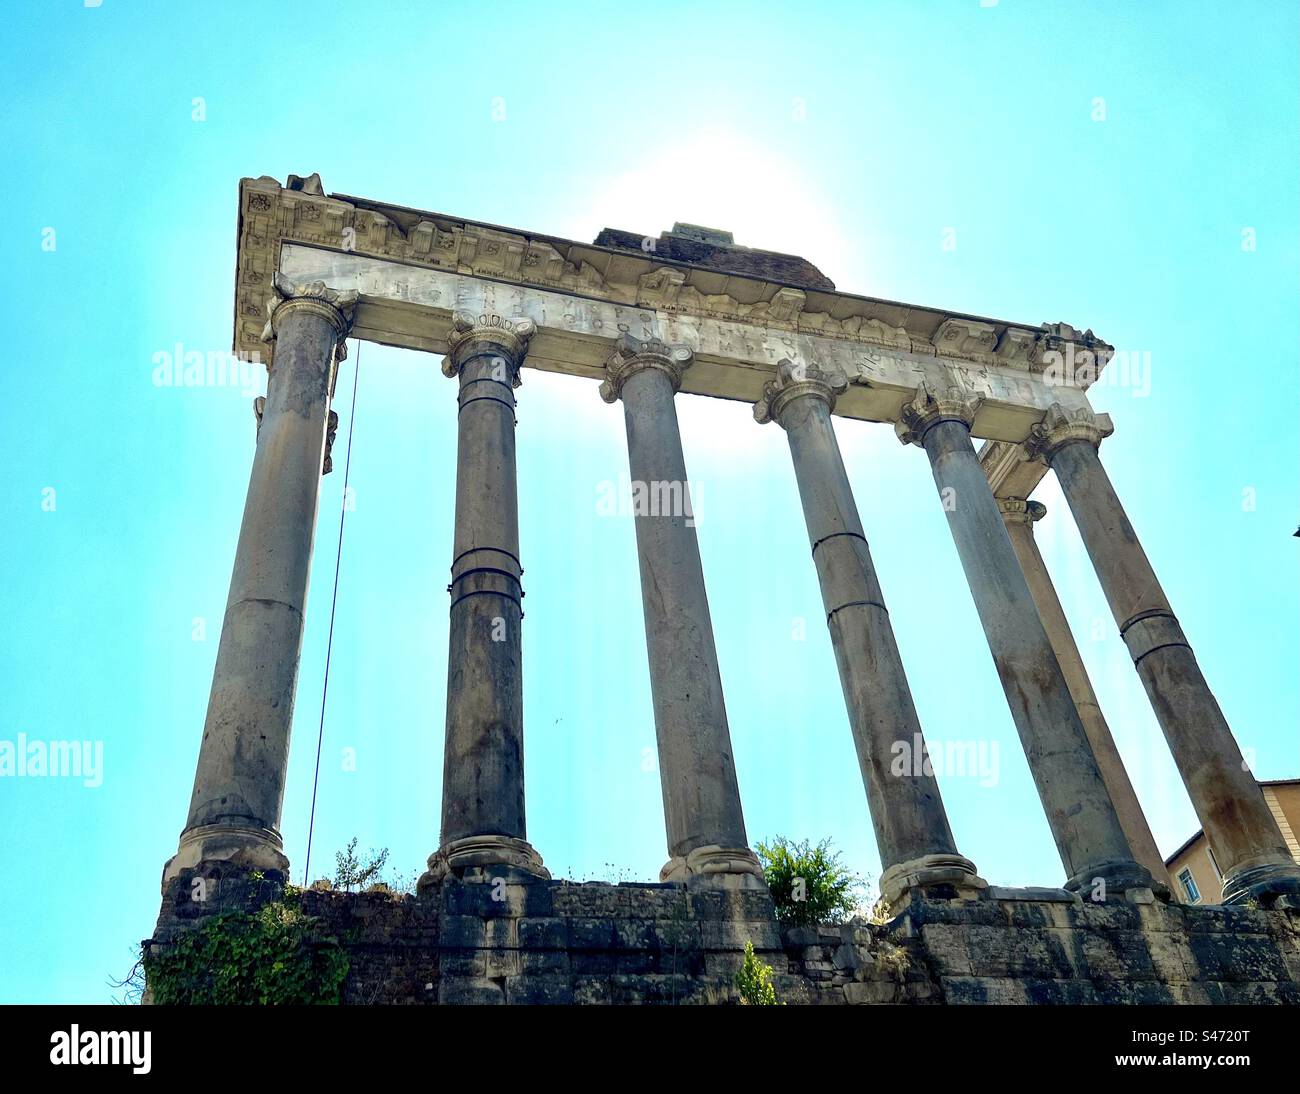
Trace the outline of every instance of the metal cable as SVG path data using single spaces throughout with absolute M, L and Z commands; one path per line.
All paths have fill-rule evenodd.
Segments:
M 325 716 L 341 561 L 344 526 L 349 499 L 350 468 L 360 365 L 360 339 L 355 341 L 356 351 L 356 362 L 354 368 L 354 383 L 350 413 L 342 505 L 341 510 L 328 635 L 317 749 L 313 779 L 313 788 L 303 878 L 303 888 L 308 887 L 310 861 L 323 739 Z

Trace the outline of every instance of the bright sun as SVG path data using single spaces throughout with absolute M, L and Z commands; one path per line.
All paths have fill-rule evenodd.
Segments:
M 647 153 L 640 168 L 593 182 L 590 202 L 572 217 L 561 234 L 588 241 L 607 226 L 656 236 L 679 221 L 730 231 L 739 245 L 800 255 L 815 264 L 843 289 L 859 271 L 844 246 L 844 237 L 816 183 L 776 148 L 756 143 L 726 129 L 709 129 L 666 144 Z

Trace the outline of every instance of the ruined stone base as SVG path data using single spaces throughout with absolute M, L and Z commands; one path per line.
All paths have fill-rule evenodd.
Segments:
M 166 944 L 180 932 L 192 928 L 208 917 L 229 912 L 252 911 L 282 897 L 288 881 L 287 870 L 251 870 L 228 861 L 208 861 L 163 874 L 161 912 L 149 943 Z
M 1300 912 L 1232 907 L 1192 907 L 1128 901 L 1092 905 L 1062 890 L 988 888 L 981 899 L 947 900 L 916 894 L 889 923 L 780 929 L 766 891 L 693 891 L 676 884 L 577 883 L 516 879 L 445 880 L 419 898 L 379 892 L 356 894 L 314 890 L 302 893 L 302 906 L 345 944 L 352 962 L 343 995 L 346 1003 L 714 1004 L 738 1002 L 733 980 L 747 941 L 773 972 L 778 999 L 786 1003 L 1047 1004 L 1300 1003 Z M 181 906 L 189 915 L 177 917 L 164 908 L 159 938 L 185 927 L 197 909 Z
M 1238 907 L 1178 905 L 1151 900 L 1094 904 L 1057 890 L 1021 890 L 992 887 L 987 900 L 976 903 L 918 902 L 886 929 L 888 936 L 907 946 L 924 962 L 939 1001 L 947 1003 L 1108 1004 L 1300 1004 L 1300 914 L 1286 910 L 1264 911 Z

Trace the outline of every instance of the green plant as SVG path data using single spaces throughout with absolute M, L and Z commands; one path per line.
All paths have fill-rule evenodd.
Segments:
M 772 982 L 772 969 L 757 959 L 751 942 L 746 942 L 743 964 L 736 974 L 734 982 L 740 994 L 741 1005 L 777 1005 L 778 1002 Z
M 906 950 L 891 943 L 882 941 L 876 951 L 875 958 L 877 965 L 888 973 L 895 982 L 901 983 L 906 979 L 906 975 L 911 963 L 909 955 Z
M 369 859 L 363 863 L 356 855 L 357 837 L 352 837 L 345 850 L 336 852 L 336 870 L 333 885 L 346 891 L 355 887 L 359 890 L 368 883 L 377 879 L 387 862 L 389 851 L 385 848 L 378 852 L 371 851 Z
M 769 843 L 759 842 L 756 847 L 775 906 L 778 920 L 785 926 L 800 926 L 819 923 L 841 923 L 855 912 L 863 881 L 840 863 L 839 854 L 831 850 L 831 842 L 828 838 L 813 846 L 808 840 L 797 842 L 778 836 Z
M 184 933 L 162 951 L 145 955 L 143 962 L 148 986 L 155 1004 L 245 1004 L 274 1005 L 339 1004 L 350 959 L 334 937 L 321 935 L 319 921 L 300 911 L 297 891 L 286 890 L 285 899 L 267 904 L 254 912 L 229 912 L 208 918 L 199 926 Z

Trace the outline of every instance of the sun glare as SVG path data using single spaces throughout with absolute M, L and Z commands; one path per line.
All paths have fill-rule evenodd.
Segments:
M 644 157 L 642 167 L 594 182 L 590 190 L 594 200 L 571 218 L 563 233 L 575 239 L 594 239 L 601 228 L 612 227 L 656 236 L 680 221 L 731 231 L 737 245 L 801 255 L 838 283 L 857 272 L 843 243 L 844 236 L 820 188 L 796 163 L 774 146 L 758 143 L 726 129 L 708 129 L 658 147 Z

